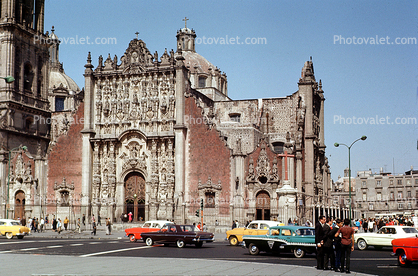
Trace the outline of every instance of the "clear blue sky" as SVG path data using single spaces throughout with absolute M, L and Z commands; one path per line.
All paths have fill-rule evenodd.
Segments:
M 137 32 L 152 54 L 156 51 L 161 55 L 165 49 L 176 49 L 176 31 L 184 26 L 183 17 L 189 18 L 188 27 L 193 28 L 199 38 L 206 37 L 206 43 L 196 44 L 196 51 L 227 74 L 229 96 L 233 99 L 284 97 L 295 92 L 304 62 L 312 56 L 317 80 L 322 79 L 325 100 L 325 135 L 326 151 L 334 181 L 348 165 L 348 150 L 344 147 L 334 148 L 334 142 L 349 144 L 363 135 L 367 135 L 367 140 L 357 142 L 351 149 L 352 176 L 357 171 L 371 169 L 376 172 L 382 167 L 385 171 L 402 173 L 410 169 L 411 164 L 418 170 L 418 152 L 417 148 L 418 130 L 418 43 L 418 1 L 195 1 L 74 0 L 70 1 L 46 0 L 45 29 L 49 31 L 54 24 L 56 34 L 68 42 L 60 45 L 60 61 L 64 63 L 65 72 L 76 81 L 80 88 L 84 87 L 84 68 L 88 52 L 92 53 L 93 65 L 97 66 L 98 55 L 116 55 L 120 58 Z M 221 38 L 237 37 L 243 42 L 248 38 L 263 38 L 265 42 L 261 44 L 220 44 Z M 111 38 L 117 41 L 112 44 L 94 44 L 96 38 L 104 42 Z M 411 38 L 416 39 L 408 44 L 401 38 Z M 88 37 L 91 44 L 81 43 Z M 377 37 L 379 44 L 372 44 Z M 70 39 L 78 39 L 77 45 Z

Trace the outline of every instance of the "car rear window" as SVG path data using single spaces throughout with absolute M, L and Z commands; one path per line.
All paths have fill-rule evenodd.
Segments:
M 265 229 L 263 230 L 269 229 L 269 225 L 267 224 L 265 224 L 261 223 L 260 225 L 260 229 Z
M 17 226 L 21 225 L 17 222 L 13 221 L 12 220 L 11 225 Z
M 414 229 L 416 228 L 410 227 L 408 228 L 403 228 L 404 232 L 407 233 L 418 233 L 418 230 Z

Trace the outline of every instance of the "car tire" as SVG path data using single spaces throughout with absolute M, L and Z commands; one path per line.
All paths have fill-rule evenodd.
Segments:
M 230 236 L 229 238 L 229 242 L 231 246 L 235 246 L 238 245 L 239 241 L 238 243 L 238 238 L 235 236 Z
M 295 257 L 298 258 L 302 258 L 304 257 L 306 253 L 304 249 L 302 248 L 295 248 L 293 252 Z
M 146 245 L 148 246 L 152 246 L 154 243 L 151 237 L 147 237 L 145 240 Z
M 359 250 L 363 250 L 367 249 L 368 246 L 366 241 L 363 239 L 359 239 L 357 242 L 357 246 Z
M 195 245 L 197 248 L 201 248 L 203 244 L 202 240 L 201 242 L 197 242 Z
M 397 259 L 398 263 L 399 266 L 403 267 L 407 267 L 412 263 L 406 259 L 406 255 L 403 250 L 402 252 L 398 253 Z
M 136 242 L 137 240 L 135 236 L 136 235 L 131 234 L 130 236 L 129 234 L 129 238 L 130 242 Z
M 18 239 L 23 239 L 24 236 L 17 236 Z
M 252 255 L 258 255 L 260 251 L 257 245 L 256 245 L 252 243 L 250 243 L 248 249 L 249 247 L 249 253 Z
M 13 238 L 13 234 L 11 232 L 7 232 L 6 235 L 7 239 L 12 239 Z
M 176 243 L 177 247 L 180 248 L 184 248 L 186 244 L 185 244 L 184 240 L 177 240 Z

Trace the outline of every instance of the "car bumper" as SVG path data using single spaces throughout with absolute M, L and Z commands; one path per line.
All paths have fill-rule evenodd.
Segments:
M 25 232 L 23 233 L 16 233 L 15 236 L 25 236 L 30 234 Z
M 212 242 L 214 241 L 214 237 L 210 238 L 195 238 L 191 241 L 196 242 Z

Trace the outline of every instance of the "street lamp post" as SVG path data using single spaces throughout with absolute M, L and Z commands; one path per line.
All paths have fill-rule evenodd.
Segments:
M 7 194 L 6 211 L 6 217 L 8 220 L 9 206 L 9 195 L 10 189 L 9 191 L 10 181 L 10 176 L 11 158 L 11 154 L 12 152 L 20 149 L 24 151 L 28 150 L 26 146 L 19 145 L 21 146 L 14 148 L 10 150 L 9 149 L 8 158 L 8 173 L 7 190 Z M 7 83 L 7 80 L 6 81 Z
M 367 139 L 367 136 L 363 136 L 353 142 L 352 142 L 350 146 L 347 145 L 342 143 L 335 143 L 334 146 L 336 147 L 340 147 L 338 146 L 343 145 L 347 147 L 348 148 L 349 166 L 349 213 L 350 227 L 351 225 L 351 212 L 352 204 L 351 185 L 351 156 L 350 152 L 351 148 L 354 144 L 355 143 L 360 140 L 364 140 L 363 141 Z

